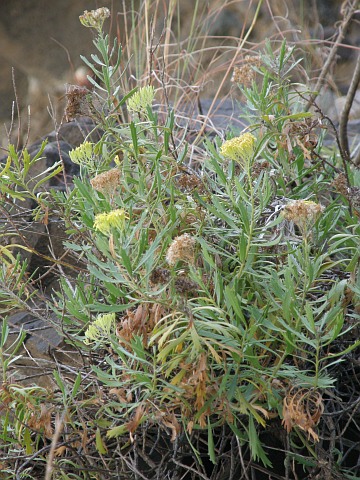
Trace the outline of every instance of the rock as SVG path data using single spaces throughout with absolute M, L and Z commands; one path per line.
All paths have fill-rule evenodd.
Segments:
M 63 339 L 56 331 L 53 325 L 58 324 L 58 320 L 53 314 L 43 318 L 39 315 L 40 319 L 27 311 L 20 311 L 11 315 L 7 319 L 11 332 L 9 340 L 12 342 L 21 330 L 28 332 L 24 340 L 24 344 L 31 355 L 37 358 L 44 358 L 49 359 L 49 355 L 52 351 L 56 350 L 63 341 Z
M 7 378 L 12 382 L 24 385 L 31 385 L 35 384 L 48 389 L 54 388 L 58 388 L 53 376 L 53 369 L 60 370 L 63 368 L 67 376 L 75 377 L 80 369 L 84 367 L 84 362 L 77 350 L 64 342 L 64 338 L 58 333 L 58 320 L 55 315 L 51 313 L 46 316 L 42 317 L 41 313 L 35 315 L 27 311 L 19 311 L 7 317 L 7 321 L 10 331 L 8 339 L 5 345 L 7 355 L 13 350 L 12 343 L 17 340 L 21 331 L 26 332 L 25 338 L 22 345 L 15 353 L 16 360 L 10 363 L 7 369 Z M 37 312 L 41 312 L 41 306 L 37 307 L 33 305 Z M 3 380 L 0 374 L 0 381 Z

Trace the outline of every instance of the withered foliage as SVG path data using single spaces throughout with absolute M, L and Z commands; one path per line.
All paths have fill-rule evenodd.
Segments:
M 320 438 L 314 429 L 319 422 L 324 411 L 324 406 L 322 396 L 320 392 L 314 389 L 305 388 L 291 387 L 286 394 L 283 400 L 283 418 L 282 423 L 287 431 L 289 433 L 295 426 L 306 432 L 313 441 L 318 442 Z

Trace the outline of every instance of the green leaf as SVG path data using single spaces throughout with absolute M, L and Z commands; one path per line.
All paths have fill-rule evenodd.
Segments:
M 74 399 L 76 396 L 78 391 L 81 384 L 82 379 L 81 372 L 79 372 L 75 380 L 71 395 L 72 398 Z
M 208 416 L 208 452 L 210 459 L 213 464 L 216 464 L 217 462 L 215 452 L 213 434 L 212 427 L 210 422 L 210 418 Z
M 115 427 L 109 430 L 108 431 L 106 435 L 109 438 L 116 438 L 128 432 L 128 429 L 126 424 L 123 424 L 123 425 Z
M 60 376 L 57 370 L 53 370 L 53 374 L 54 378 L 62 393 L 64 398 L 64 402 L 67 397 L 67 391 L 66 386 L 63 381 L 63 380 Z
M 129 257 L 125 249 L 124 248 L 120 248 L 119 251 L 123 264 L 123 265 L 126 269 L 129 275 L 133 276 L 133 272 L 131 262 Z
M 2 349 L 4 346 L 7 340 L 9 332 L 9 327 L 7 322 L 4 318 L 2 321 L 2 326 L 0 342 L 0 348 Z
M 131 122 L 130 125 L 130 131 L 133 145 L 133 149 L 135 156 L 136 159 L 138 156 L 139 151 L 138 150 L 138 140 L 136 126 L 134 122 Z
M 100 430 L 98 427 L 96 430 L 95 436 L 96 444 L 96 448 L 99 453 L 103 455 L 107 454 L 107 449 L 103 441 Z
M 229 309 L 232 308 L 237 317 L 243 324 L 245 323 L 245 319 L 241 304 L 238 297 L 231 286 L 229 286 L 229 285 L 225 287 L 224 296 L 225 294 L 225 300 Z
M 33 445 L 33 441 L 31 437 L 31 433 L 29 428 L 25 427 L 24 432 L 24 440 L 26 455 L 30 455 L 34 452 Z
M 249 436 L 249 444 L 253 460 L 261 460 L 265 467 L 272 467 L 272 463 L 268 458 L 263 449 L 259 438 L 256 429 L 253 417 L 249 416 L 248 434 Z
M 99 303 L 87 304 L 86 306 L 89 310 L 93 312 L 106 313 L 112 312 L 119 313 L 123 312 L 134 307 L 134 306 L 138 303 L 134 301 L 134 302 L 123 304 L 111 304 L 107 305 Z

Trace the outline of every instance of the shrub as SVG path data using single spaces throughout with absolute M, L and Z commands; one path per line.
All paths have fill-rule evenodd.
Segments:
M 304 108 L 311 93 L 291 78 L 299 61 L 285 41 L 276 53 L 270 41 L 256 62 L 251 61 L 244 85 L 238 84 L 245 101 L 249 125 L 243 132 L 229 132 L 229 138 L 199 138 L 200 159 L 193 166 L 190 149 L 175 121 L 170 104 L 164 118 L 155 107 L 158 88 L 151 84 L 125 92 L 120 90 L 122 51 L 116 42 L 110 47 L 110 39 L 89 11 L 84 21 L 98 31 L 94 44 L 99 53 L 84 61 L 94 71 L 94 91 L 85 98 L 102 137 L 97 143 L 87 140 L 69 155 L 81 169 L 72 187 L 64 191 L 51 190 L 38 194 L 40 184 L 60 172 L 55 165 L 35 184 L 26 180 L 41 153 L 31 161 L 25 151 L 20 159 L 13 148 L 1 176 L 1 189 L 9 204 L 7 208 L 9 218 L 19 209 L 18 200 L 32 199 L 37 203 L 36 218 L 46 222 L 48 215 L 58 215 L 65 224 L 68 238 L 65 245 L 74 267 L 72 273 L 62 275 L 60 287 L 46 303 L 57 315 L 63 336 L 85 357 L 84 368 L 71 379 L 62 370 L 53 372 L 59 389 L 51 392 L 36 386 L 28 389 L 10 382 L 7 372 L 13 349 L 5 345 L 9 329 L 4 319 L 1 355 L 4 373 L 1 396 L 6 414 L 2 421 L 2 446 L 10 459 L 16 451 L 26 452 L 29 477 L 35 452 L 59 478 L 107 478 L 116 470 L 118 478 L 179 478 L 180 472 L 188 472 L 189 478 L 231 478 L 235 444 L 245 459 L 271 470 L 271 454 L 266 433 L 276 426 L 286 438 L 285 475 L 291 471 L 291 459 L 307 471 L 318 465 L 317 443 L 325 437 L 318 432 L 343 362 L 359 344 L 353 333 L 359 315 L 353 311 L 359 294 L 358 276 L 359 225 L 349 188 L 356 195 L 356 175 L 340 153 L 322 145 L 329 127 L 320 111 L 312 113 Z M 4 245 L 0 303 L 5 313 L 28 301 L 34 293 L 21 261 Z M 119 111 L 124 110 L 129 122 L 119 122 Z M 49 442 L 50 454 L 42 453 L 42 445 Z

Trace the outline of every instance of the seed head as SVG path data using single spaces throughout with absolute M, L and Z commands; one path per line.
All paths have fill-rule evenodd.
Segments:
M 286 205 L 283 211 L 283 215 L 285 219 L 289 221 L 293 221 L 299 228 L 303 236 L 306 236 L 310 228 L 312 228 L 324 209 L 322 205 L 311 201 L 301 200 L 296 200 Z
M 90 12 L 85 9 L 84 14 L 79 16 L 80 21 L 82 25 L 88 28 L 93 28 L 100 32 L 101 32 L 104 22 L 110 15 L 110 11 L 107 7 L 102 7 L 95 10 L 91 10 Z
M 203 182 L 197 175 L 193 174 L 182 174 L 177 180 L 177 184 L 182 191 L 186 193 L 190 193 L 194 191 L 195 190 L 199 192 L 201 194 L 205 192 L 205 187 Z
M 254 179 L 258 177 L 261 173 L 261 172 L 270 170 L 271 164 L 267 161 L 259 161 L 261 162 L 257 162 L 252 165 L 251 175 Z
M 66 96 L 66 100 L 65 115 L 68 122 L 74 119 L 78 116 L 89 114 L 89 110 L 87 96 L 89 95 L 89 91 L 85 87 L 81 87 L 77 85 L 67 85 L 65 96 Z
M 352 207 L 353 208 L 358 212 L 360 213 L 360 187 L 349 187 L 347 191 L 347 195 Z
M 195 238 L 190 235 L 186 233 L 182 235 L 175 238 L 170 245 L 166 255 L 166 260 L 169 265 L 173 266 L 179 261 L 184 261 L 193 264 L 195 259 L 195 246 L 196 242 Z
M 344 173 L 339 173 L 335 178 L 331 184 L 332 188 L 333 186 L 337 192 L 347 197 L 348 193 L 348 184 L 346 176 Z
M 261 61 L 260 57 L 253 57 L 247 55 L 244 60 L 245 60 L 243 64 L 239 67 L 235 67 L 233 73 L 231 80 L 234 83 L 248 87 L 251 86 L 252 82 L 254 81 L 256 76 L 256 72 L 253 67 L 258 67 L 261 65 Z
M 95 190 L 105 194 L 109 195 L 113 194 L 120 183 L 120 172 L 118 168 L 114 168 L 102 173 L 96 176 L 90 180 L 91 185 Z
M 170 280 L 171 276 L 171 272 L 167 269 L 158 267 L 160 268 L 155 268 L 151 273 L 150 277 L 150 281 L 153 285 L 166 283 Z
M 177 278 L 176 277 L 174 284 L 174 285 L 176 292 L 182 295 L 186 295 L 188 294 L 192 295 L 196 295 L 200 288 L 198 284 L 185 276 L 181 276 Z

